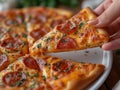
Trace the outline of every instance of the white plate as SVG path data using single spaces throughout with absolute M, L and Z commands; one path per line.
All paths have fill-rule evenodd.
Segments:
M 105 65 L 106 68 L 105 71 L 98 80 L 97 80 L 92 84 L 89 86 L 87 90 L 96 90 L 103 84 L 110 72 L 112 65 L 112 52 L 108 51 L 103 51 L 102 49 L 98 48 L 91 48 L 93 49 L 89 49 L 77 51 L 66 52 L 56 53 L 50 53 L 50 55 L 60 57 L 64 59 L 72 59 L 74 61 L 80 62 L 84 62 L 97 63 Z

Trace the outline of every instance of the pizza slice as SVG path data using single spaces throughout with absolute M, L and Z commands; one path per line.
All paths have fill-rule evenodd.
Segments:
M 14 53 L 7 53 L 9 54 L 2 53 L 0 50 L 0 71 L 4 69 L 11 63 L 17 59 L 19 56 L 20 58 L 20 54 Z
M 34 54 L 44 52 L 58 52 L 65 51 L 78 50 L 88 48 L 99 46 L 100 46 L 104 43 L 108 42 L 109 37 L 106 31 L 102 28 L 98 28 L 93 26 L 94 25 L 89 25 L 87 22 L 90 20 L 94 19 L 96 17 L 90 8 L 86 8 L 82 10 L 77 14 L 75 15 L 74 16 L 65 22 L 59 25 L 57 25 L 54 29 L 37 41 L 36 41 L 30 49 L 31 54 Z
M 0 72 L 0 89 L 9 90 L 19 90 L 23 89 L 30 90 L 64 90 L 62 89 L 69 90 L 74 90 L 72 89 L 79 90 L 84 89 L 95 80 L 102 74 L 105 68 L 104 66 L 100 64 L 82 63 L 75 62 L 68 60 L 63 59 L 55 57 L 47 56 L 34 56 L 26 55 L 22 57 L 21 57 L 13 63 L 9 65 L 6 69 Z
M 2 13 L 6 15 L 3 15 L 6 17 L 2 19 L 0 23 L 0 71 L 7 67 L 10 63 L 14 62 L 17 58 L 26 54 L 29 53 L 28 46 L 27 36 L 27 32 L 25 27 L 24 25 L 23 14 L 17 13 L 17 10 L 15 14 L 15 10 L 13 15 L 13 11 L 11 11 L 11 13 L 7 11 L 8 12 L 4 12 Z M 19 15 L 19 20 L 18 18 Z
M 7 68 L 0 72 L 0 90 L 52 90 L 48 83 L 46 82 L 45 81 L 43 75 L 42 77 L 42 72 L 40 68 L 39 69 L 39 64 L 38 64 L 36 59 L 35 59 L 29 55 L 24 56 L 17 59 L 19 60 L 17 60 L 8 66 Z
M 103 65 L 99 64 L 86 63 L 80 62 L 75 62 L 70 60 L 58 58 L 56 57 L 47 56 L 41 57 L 42 59 L 42 61 L 39 61 L 42 63 L 41 68 L 42 72 L 43 70 L 43 75 L 47 83 L 51 86 L 53 90 L 81 90 L 85 89 L 94 81 L 104 72 L 105 67 Z
M 26 37 L 27 34 L 23 31 L 25 30 L 19 27 L 13 27 L 15 28 L 11 28 L 10 30 L 6 29 L 9 31 L 5 31 L 0 35 L 4 35 L 0 38 L 0 53 L 1 51 L 0 56 L 0 71 L 5 68 L 11 63 L 15 61 L 17 58 L 26 54 L 29 52 L 28 49 L 27 35 Z M 8 33 L 3 33 L 6 32 Z
M 2 28 L 8 31 L 7 32 L 6 34 L 5 32 L 1 38 L 0 43 L 0 49 L 2 52 L 7 54 L 8 53 L 18 53 L 22 55 L 26 54 L 27 52 L 28 54 L 28 45 L 27 38 L 27 34 L 24 28 L 25 27 L 20 26 L 22 27 L 5 28 Z
M 55 9 L 42 7 L 33 7 L 35 8 L 31 8 L 23 9 L 23 11 L 25 14 L 25 19 L 27 27 L 26 27 L 28 32 L 28 36 L 29 46 L 32 46 L 34 42 L 41 38 L 42 37 L 50 31 L 57 25 L 62 23 L 71 16 L 71 12 L 66 10 Z

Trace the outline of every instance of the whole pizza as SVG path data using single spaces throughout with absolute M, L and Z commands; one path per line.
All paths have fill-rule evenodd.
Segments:
M 49 56 L 48 53 L 55 52 L 73 51 L 88 48 L 100 46 L 108 41 L 109 37 L 106 31 L 102 28 L 97 28 L 87 23 L 90 19 L 91 20 L 97 17 L 96 16 L 89 7 L 82 10 L 78 13 L 72 17 L 72 12 L 66 10 L 49 8 L 41 7 L 33 7 L 31 8 L 17 9 L 9 11 L 0 12 L 0 90 L 84 90 L 104 72 L 105 66 L 101 64 L 96 64 L 79 62 L 75 62 L 71 60 L 67 59 L 63 59 L 58 57 Z

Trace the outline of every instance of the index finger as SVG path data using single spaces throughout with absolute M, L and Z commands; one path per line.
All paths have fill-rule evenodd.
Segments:
M 112 3 L 114 1 L 110 0 L 105 0 L 104 2 L 97 7 L 94 11 L 97 15 L 99 15 L 103 13 Z

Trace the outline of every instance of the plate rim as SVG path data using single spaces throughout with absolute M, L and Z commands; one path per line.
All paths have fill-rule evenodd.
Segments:
M 106 65 L 105 65 L 106 69 L 103 74 L 98 79 L 96 82 L 95 81 L 93 85 L 90 86 L 87 90 L 98 90 L 100 88 L 100 86 L 102 86 L 103 83 L 105 82 L 105 80 L 106 80 L 109 74 L 109 75 L 112 67 L 112 63 L 113 63 L 113 54 L 112 51 L 103 51 L 103 56 L 106 54 L 108 56 L 107 59 L 108 60 L 107 63 L 108 64 L 106 68 Z M 103 57 L 104 58 L 104 57 Z M 102 63 L 103 64 L 103 63 Z

